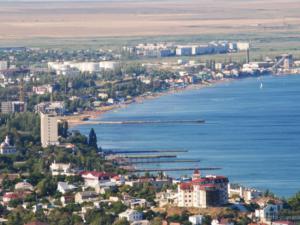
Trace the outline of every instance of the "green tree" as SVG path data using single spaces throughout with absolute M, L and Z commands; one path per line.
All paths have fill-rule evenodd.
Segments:
M 113 225 L 129 225 L 130 224 L 124 217 L 123 219 L 119 219 L 114 222 Z
M 297 193 L 292 197 L 289 199 L 288 198 L 288 203 L 292 209 L 293 210 L 300 210 L 300 192 Z
M 89 146 L 97 148 L 97 137 L 95 132 L 93 128 L 91 128 L 89 135 L 88 144 Z
M 154 219 L 150 221 L 150 225 L 161 225 L 163 220 L 161 217 L 154 217 L 156 218 L 152 218 Z

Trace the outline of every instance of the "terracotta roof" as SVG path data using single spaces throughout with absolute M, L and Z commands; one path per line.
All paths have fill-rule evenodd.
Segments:
M 216 188 L 216 185 L 214 184 L 203 184 L 205 185 L 200 185 L 200 189 L 204 190 L 207 189 L 212 188 Z
M 9 192 L 5 193 L 3 197 L 13 199 L 18 199 L 19 197 L 19 195 L 13 192 Z
M 185 190 L 192 190 L 193 188 L 192 183 L 181 183 L 180 185 L 180 189 Z
M 183 190 L 192 189 L 190 188 L 194 185 L 199 185 L 201 189 L 211 188 L 215 188 L 217 183 L 228 182 L 228 178 L 224 176 L 214 176 L 210 177 L 204 177 L 197 179 L 190 181 L 192 182 L 182 183 L 180 184 L 180 188 Z

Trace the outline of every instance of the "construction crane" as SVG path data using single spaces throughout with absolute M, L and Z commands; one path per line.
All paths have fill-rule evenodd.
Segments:
M 25 94 L 24 85 L 24 81 L 22 77 L 20 81 L 19 92 L 19 100 L 20 102 L 24 102 L 25 100 Z

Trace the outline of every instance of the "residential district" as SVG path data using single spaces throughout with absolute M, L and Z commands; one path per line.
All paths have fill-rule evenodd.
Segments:
M 176 91 L 192 86 L 200 87 L 227 80 L 266 75 L 295 74 L 300 73 L 300 62 L 288 53 L 259 61 L 250 61 L 250 43 L 240 42 L 218 41 L 205 44 L 176 45 L 169 43 L 151 43 L 125 47 L 118 49 L 100 49 L 72 50 L 17 47 L 0 48 L 0 102 L 0 137 L 2 141 L 0 148 L 0 224 L 40 224 L 75 224 L 133 224 L 137 225 L 158 224 L 249 225 L 259 224 L 288 225 L 299 224 L 300 200 L 300 193 L 287 199 L 278 197 L 268 190 L 259 190 L 230 182 L 230 177 L 215 175 L 217 168 L 188 168 L 191 176 L 172 177 L 163 172 L 168 170 L 147 170 L 138 167 L 138 163 L 153 162 L 158 158 L 168 160 L 175 155 L 160 154 L 167 151 L 148 151 L 151 155 L 140 157 L 137 151 L 134 157 L 127 152 L 108 150 L 101 148 L 101 133 L 99 140 L 93 128 L 87 137 L 70 126 L 79 123 L 93 123 L 90 119 L 105 111 L 169 91 Z M 208 54 L 234 54 L 241 51 L 245 53 L 244 62 L 222 61 L 201 61 L 201 56 Z M 165 61 L 162 58 L 175 59 Z

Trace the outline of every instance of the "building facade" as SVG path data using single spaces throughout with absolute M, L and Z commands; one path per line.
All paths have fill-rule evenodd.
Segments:
M 57 145 L 59 144 L 58 137 L 58 119 L 56 115 L 54 114 L 48 114 L 40 113 L 41 123 L 41 143 L 43 148 L 53 145 Z
M 205 208 L 209 207 L 220 206 L 228 203 L 228 178 L 223 176 L 212 176 L 200 177 L 200 173 L 197 171 L 195 171 L 192 181 L 179 184 L 178 187 L 178 207 L 188 207 Z
M 25 112 L 26 110 L 26 104 L 25 102 L 17 101 L 8 101 L 4 102 L 1 102 L 1 112 L 4 114 L 20 112 Z
M 0 155 L 4 155 L 15 154 L 17 151 L 15 146 L 11 145 L 10 140 L 8 136 L 6 136 L 5 141 L 1 143 L 0 148 Z

